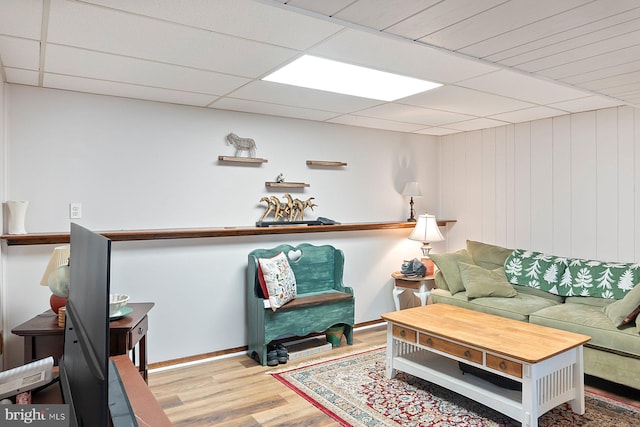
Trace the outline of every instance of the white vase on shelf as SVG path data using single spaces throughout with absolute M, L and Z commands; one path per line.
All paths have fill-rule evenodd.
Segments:
M 27 234 L 25 226 L 26 213 L 30 201 L 7 201 L 6 203 L 8 207 L 8 234 Z

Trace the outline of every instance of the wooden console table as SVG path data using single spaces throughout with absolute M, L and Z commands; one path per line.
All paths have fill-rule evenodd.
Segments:
M 125 355 L 132 350 L 132 362 L 136 364 L 136 353 L 134 349 L 138 346 L 138 370 L 146 382 L 148 378 L 147 367 L 146 337 L 148 326 L 148 313 L 155 303 L 131 303 L 126 305 L 134 310 L 122 319 L 110 321 L 110 356 Z M 11 330 L 13 334 L 24 337 L 24 364 L 53 355 L 56 366 L 63 353 L 64 331 L 63 327 L 58 326 L 56 314 L 52 310 L 47 310 Z

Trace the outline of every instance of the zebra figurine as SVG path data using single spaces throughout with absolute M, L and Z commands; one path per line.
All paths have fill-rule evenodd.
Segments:
M 226 136 L 226 141 L 230 144 L 234 146 L 236 150 L 235 154 L 237 158 L 239 152 L 244 151 L 248 151 L 248 157 L 253 158 L 255 157 L 255 153 L 256 147 L 255 141 L 251 138 L 242 138 L 233 133 L 231 133 Z

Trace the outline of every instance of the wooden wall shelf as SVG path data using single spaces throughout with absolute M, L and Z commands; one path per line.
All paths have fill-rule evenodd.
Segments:
M 244 163 L 250 163 L 252 164 L 265 163 L 269 161 L 267 159 L 259 158 L 240 157 L 230 156 L 218 156 L 218 160 L 221 161 L 225 162 Z
M 212 228 L 178 229 L 137 230 L 123 231 L 104 231 L 99 233 L 114 241 L 129 241 L 175 239 L 229 237 L 263 235 L 290 234 L 329 232 L 358 231 L 396 229 L 407 229 L 416 227 L 414 222 L 379 222 L 377 223 L 357 223 L 328 225 L 261 227 L 232 227 Z M 70 243 L 69 233 L 39 233 L 35 234 L 15 235 L 1 235 L 0 239 L 7 241 L 8 246 L 23 245 L 58 244 Z M 438 220 L 438 225 L 444 226 L 448 223 L 455 223 L 457 220 Z
M 310 187 L 310 184 L 309 184 L 302 182 L 265 182 L 265 186 L 271 188 L 301 188 Z
M 307 160 L 306 163 L 309 166 L 333 167 L 342 167 L 347 166 L 347 162 L 333 161 L 327 161 L 311 160 Z

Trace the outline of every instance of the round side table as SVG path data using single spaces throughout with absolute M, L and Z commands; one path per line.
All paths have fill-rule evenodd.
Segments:
M 393 296 L 396 310 L 400 310 L 400 303 L 399 296 L 407 290 L 409 289 L 413 290 L 413 294 L 420 299 L 421 303 L 423 306 L 427 304 L 428 297 L 430 296 L 430 289 L 435 288 L 434 275 L 429 275 L 422 277 L 409 278 L 405 276 L 401 272 L 397 271 L 391 275 L 394 280 Z

